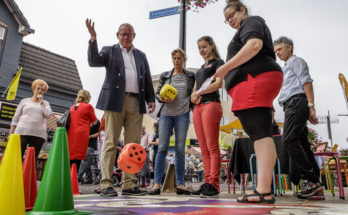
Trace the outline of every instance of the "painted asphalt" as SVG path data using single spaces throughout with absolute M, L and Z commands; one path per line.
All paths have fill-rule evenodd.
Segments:
M 158 196 L 121 196 L 121 188 L 115 188 L 120 195 L 117 197 L 101 197 L 94 193 L 94 189 L 98 189 L 98 185 L 80 185 L 80 191 L 86 194 L 74 196 L 75 204 L 75 209 L 83 211 L 90 211 L 96 214 L 141 214 L 162 215 L 181 214 L 216 214 L 220 215 L 229 214 L 249 214 L 289 214 L 294 215 L 311 214 L 348 214 L 348 201 L 339 199 L 337 189 L 336 196 L 332 196 L 328 191 L 325 191 L 325 200 L 304 200 L 294 197 L 291 190 L 287 191 L 283 196 L 276 196 L 276 204 L 242 204 L 237 202 L 236 198 L 241 195 L 239 190 L 234 194 L 227 193 L 227 184 L 222 184 L 220 188 L 222 191 L 218 198 L 203 198 L 188 196 L 179 196 L 174 193 L 162 193 Z M 348 199 L 348 189 L 345 187 L 345 199 Z M 191 184 L 192 189 L 198 187 L 198 184 Z

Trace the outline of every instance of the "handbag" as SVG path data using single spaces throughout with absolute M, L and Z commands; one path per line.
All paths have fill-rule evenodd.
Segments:
M 67 131 L 69 130 L 70 122 L 71 119 L 70 110 L 67 110 L 57 121 L 57 126 L 60 127 L 65 127 Z

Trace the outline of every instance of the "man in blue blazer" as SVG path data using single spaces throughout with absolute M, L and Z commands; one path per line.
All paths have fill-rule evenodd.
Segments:
M 117 145 L 122 127 L 124 127 L 124 136 L 125 144 L 130 143 L 140 143 L 143 115 L 146 111 L 145 102 L 147 103 L 151 114 L 155 108 L 155 96 L 149 67 L 147 59 L 144 53 L 133 46 L 133 41 L 135 34 L 133 26 L 127 23 L 121 24 L 116 35 L 120 43 L 112 46 L 105 46 L 99 53 L 96 38 L 96 33 L 94 27 L 94 22 L 87 18 L 86 25 L 91 37 L 88 50 L 88 62 L 91 67 L 106 67 L 106 75 L 98 100 L 96 108 L 104 110 L 105 120 L 105 131 L 106 135 L 102 155 L 102 178 L 100 183 L 101 189 L 100 196 L 117 196 L 117 192 L 113 188 L 113 182 L 112 177 L 116 154 Z M 137 176 L 123 172 L 122 181 L 123 182 L 122 195 L 142 195 L 147 193 L 137 187 Z

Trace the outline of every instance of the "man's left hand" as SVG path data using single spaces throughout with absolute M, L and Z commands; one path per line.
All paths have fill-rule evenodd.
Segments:
M 311 123 L 315 125 L 316 124 L 318 124 L 318 120 L 316 114 L 316 112 L 314 106 L 313 106 L 309 108 L 309 119 L 308 119 Z
M 155 109 L 155 103 L 154 102 L 150 102 L 149 101 L 148 106 L 149 113 L 153 113 Z

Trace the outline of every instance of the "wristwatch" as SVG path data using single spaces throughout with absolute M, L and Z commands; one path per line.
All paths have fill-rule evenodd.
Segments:
M 308 103 L 308 107 L 314 107 L 314 103 Z

